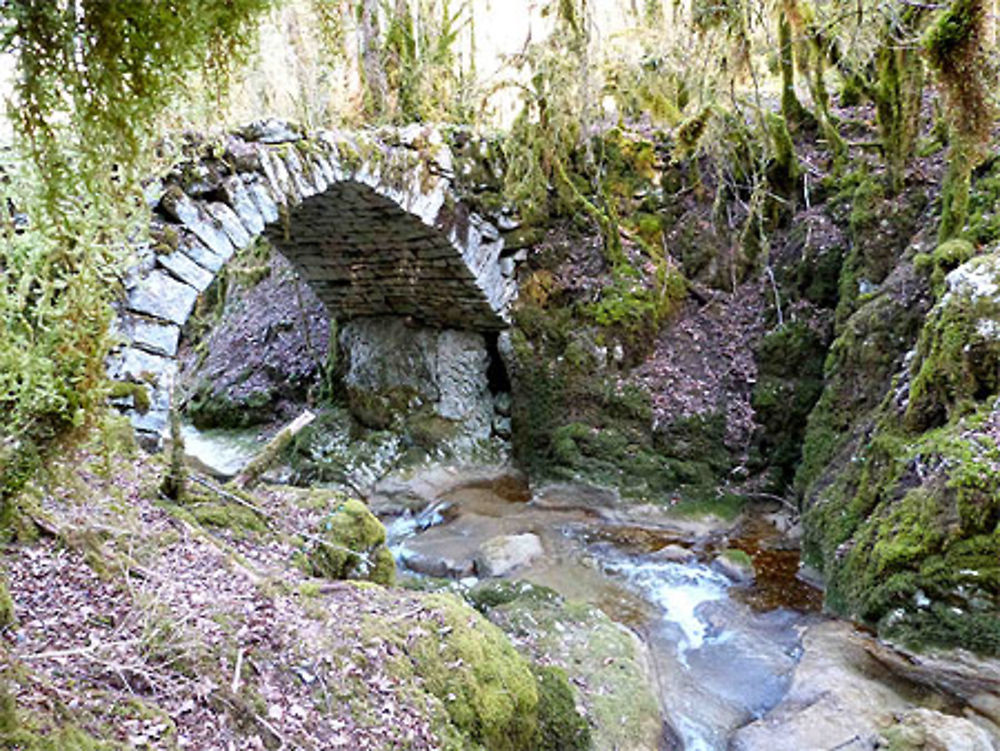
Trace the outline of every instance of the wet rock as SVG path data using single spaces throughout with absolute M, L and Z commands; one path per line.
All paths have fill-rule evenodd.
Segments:
M 471 559 L 441 555 L 428 551 L 403 549 L 399 554 L 399 561 L 401 565 L 415 573 L 438 578 L 461 579 L 475 575 L 475 565 Z
M 803 656 L 795 672 L 790 688 L 782 701 L 762 718 L 736 731 L 730 743 L 731 751 L 800 751 L 804 749 L 871 749 L 876 747 L 882 731 L 893 724 L 895 716 L 908 708 L 907 703 L 889 687 L 870 675 L 871 663 L 865 647 L 865 638 L 846 623 L 825 623 L 810 628 L 803 637 Z
M 540 538 L 531 532 L 522 534 L 499 536 L 486 541 L 481 546 L 475 562 L 476 573 L 483 577 L 502 577 L 542 556 L 544 552 Z
M 737 584 L 748 584 L 753 582 L 756 576 L 752 560 L 748 554 L 739 550 L 725 550 L 712 561 L 712 568 L 718 571 Z
M 695 553 L 690 549 L 676 544 L 669 544 L 652 553 L 651 556 L 654 560 L 660 560 L 684 564 L 692 562 L 696 557 Z
M 997 738 L 991 736 L 990 732 L 966 719 L 923 708 L 918 708 L 905 713 L 895 725 L 885 731 L 884 737 L 889 743 L 890 749 L 901 751 L 995 751 Z
M 989 720 L 1000 728 L 1000 696 L 994 693 L 987 693 L 983 693 L 977 694 L 969 699 L 969 704 L 971 708 Z
M 386 429 L 408 421 L 417 443 L 430 450 L 441 444 L 464 448 L 489 439 L 492 431 L 493 406 L 487 379 L 488 358 L 484 336 L 473 332 L 446 330 L 442 331 L 414 325 L 401 318 L 367 318 L 350 321 L 341 331 L 340 343 L 349 366 L 344 379 L 351 411 L 363 425 L 377 429 Z

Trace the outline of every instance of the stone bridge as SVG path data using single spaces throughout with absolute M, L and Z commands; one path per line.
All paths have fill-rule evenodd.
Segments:
M 436 130 L 414 126 L 352 133 L 324 131 L 305 136 L 284 123 L 266 120 L 214 144 L 198 143 L 193 158 L 147 188 L 147 199 L 153 211 L 151 242 L 138 248 L 138 261 L 126 277 L 126 294 L 117 314 L 121 345 L 111 355 L 108 372 L 116 381 L 134 384 L 132 391 L 118 389 L 120 405 L 129 411 L 136 429 L 148 439 L 164 435 L 178 366 L 176 359 L 181 331 L 198 298 L 232 256 L 264 235 L 294 266 L 338 321 L 401 316 L 433 329 L 485 332 L 503 330 L 515 292 L 515 259 L 506 253 L 499 226 L 508 221 L 500 214 L 488 219 L 472 210 L 457 192 L 453 152 Z M 144 389 L 148 398 L 136 398 L 135 387 Z

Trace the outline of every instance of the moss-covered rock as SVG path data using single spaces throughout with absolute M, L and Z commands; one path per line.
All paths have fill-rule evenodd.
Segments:
M 886 279 L 878 293 L 869 295 L 841 325 L 827 355 L 824 366 L 824 390 L 808 418 L 802 451 L 802 459 L 795 476 L 795 488 L 807 495 L 811 486 L 822 478 L 836 456 L 845 449 L 861 424 L 868 421 L 889 390 L 893 376 L 899 372 L 906 354 L 918 339 L 930 301 L 928 281 L 915 272 L 912 264 L 902 263 Z M 846 266 L 843 275 L 851 275 Z
M 233 503 L 221 502 L 207 498 L 190 498 L 186 500 L 186 509 L 198 523 L 206 526 L 229 530 L 237 536 L 242 537 L 250 533 L 263 533 L 267 531 L 267 524 L 259 515 L 249 508 Z
M 920 338 L 906 415 L 906 425 L 914 431 L 939 426 L 968 404 L 995 394 L 1000 390 L 1000 253 L 977 258 L 961 266 L 947 275 L 945 285 L 946 292 L 929 316 Z
M 945 290 L 945 279 L 947 274 L 972 258 L 975 254 L 975 247 L 967 240 L 956 238 L 945 242 L 937 246 L 932 253 L 919 253 L 913 258 L 914 266 L 919 272 L 927 274 L 930 278 L 935 293 L 939 295 Z
M 592 748 L 592 740 L 590 728 L 585 718 L 578 713 L 573 692 L 564 670 L 554 666 L 536 666 L 534 672 L 538 685 L 539 698 L 538 713 L 538 739 L 536 748 L 540 751 L 586 751 Z
M 323 541 L 315 544 L 308 555 L 309 567 L 314 575 L 332 579 L 364 579 L 387 586 L 393 584 L 395 577 L 395 564 L 391 553 L 385 545 L 386 539 L 386 529 L 361 501 L 354 499 L 343 499 L 327 518 L 319 535 Z
M 577 705 L 582 706 L 591 727 L 590 734 L 594 749 L 639 751 L 659 747 L 663 729 L 659 709 L 640 644 L 628 631 L 613 622 L 601 611 L 584 603 L 567 602 L 552 590 L 525 582 L 483 582 L 472 589 L 468 596 L 534 660 L 561 668 L 569 678 Z M 582 742 L 581 734 L 573 729 L 575 722 L 564 721 L 558 726 L 571 728 L 570 737 Z M 585 748 L 563 740 L 566 745 L 551 745 L 543 748 Z
M 751 401 L 760 429 L 755 437 L 753 466 L 768 467 L 770 471 L 770 490 L 781 493 L 792 481 L 800 459 L 807 418 L 823 390 L 823 372 L 826 350 L 822 334 L 804 322 L 789 322 L 765 335 L 757 350 L 758 376 Z
M 812 502 L 804 517 L 807 547 L 818 552 L 828 580 L 827 605 L 877 627 L 885 634 L 918 646 L 962 646 L 987 654 L 1000 654 L 1000 622 L 996 617 L 1000 603 L 1000 447 L 997 442 L 1000 418 L 990 406 L 941 428 L 910 439 L 885 417 L 868 445 L 844 471 L 841 481 L 824 489 Z
M 388 620 L 372 620 L 368 627 L 373 634 L 394 644 L 396 657 L 389 667 L 391 672 L 440 701 L 444 737 L 459 735 L 457 748 L 484 749 L 491 751 L 531 751 L 538 748 L 540 727 L 539 719 L 540 703 L 539 686 L 529 662 L 516 651 L 500 630 L 454 596 L 442 594 L 427 595 L 422 604 L 433 612 L 430 619 L 404 614 Z
M 267 390 L 256 390 L 233 399 L 225 393 L 221 393 L 212 383 L 205 381 L 200 384 L 185 405 L 185 412 L 187 416 L 196 427 L 202 430 L 217 428 L 243 428 L 267 422 L 273 418 L 273 410 L 274 394 Z

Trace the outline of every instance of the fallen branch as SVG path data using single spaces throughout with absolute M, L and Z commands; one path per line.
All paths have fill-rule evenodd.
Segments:
M 266 470 L 272 466 L 283 451 L 292 441 L 296 435 L 315 420 L 316 416 L 313 412 L 307 410 L 287 426 L 279 431 L 265 446 L 244 468 L 232 482 L 233 486 L 239 489 L 248 489 L 254 486 Z
M 770 493 L 757 491 L 744 493 L 747 497 L 756 498 L 763 500 L 768 500 L 777 502 L 781 504 L 791 511 L 797 516 L 800 514 L 800 509 L 789 500 L 780 496 Z
M 128 639 L 123 641 L 100 644 L 93 644 L 77 648 L 61 650 L 52 650 L 44 652 L 21 655 L 19 659 L 26 660 L 35 660 L 56 659 L 74 656 L 90 656 L 96 649 L 112 648 L 126 646 L 130 646 L 138 642 L 138 639 Z

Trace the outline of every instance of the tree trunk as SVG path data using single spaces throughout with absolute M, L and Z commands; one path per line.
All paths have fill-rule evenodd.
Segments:
M 378 119 L 385 115 L 387 103 L 387 85 L 385 72 L 381 56 L 379 25 L 378 0 L 359 0 L 359 19 L 361 70 L 363 80 L 364 100 L 363 107 L 366 115 Z
M 780 65 L 782 84 L 781 109 L 784 118 L 789 127 L 793 128 L 801 124 L 803 118 L 804 110 L 795 93 L 795 86 L 794 55 L 791 23 L 786 12 L 782 10 L 779 15 L 778 34 Z
M 920 114 L 925 78 L 922 58 L 918 49 L 900 46 L 897 39 L 915 37 L 923 10 L 910 8 L 900 18 L 886 21 L 877 60 L 878 78 L 875 89 L 876 112 L 889 179 L 889 189 L 896 194 L 903 188 L 905 170 L 915 151 L 920 125 Z

